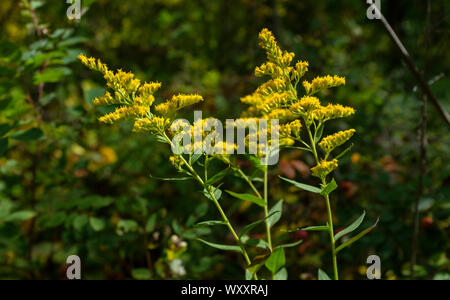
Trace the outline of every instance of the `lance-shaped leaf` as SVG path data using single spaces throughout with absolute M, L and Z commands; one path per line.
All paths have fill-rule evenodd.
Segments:
M 207 180 L 206 183 L 206 185 L 212 185 L 221 180 L 228 174 L 229 168 L 225 169 L 215 175 Z
M 277 203 L 270 209 L 269 214 L 270 217 L 268 219 L 269 227 L 271 228 L 281 219 L 283 206 L 283 200 L 281 200 Z M 279 214 L 274 214 L 275 212 L 279 212 Z
M 352 144 L 337 156 L 336 157 L 335 159 L 339 159 L 338 160 L 344 156 L 349 152 L 351 151 L 354 145 L 355 144 Z
M 184 181 L 191 180 L 194 178 L 190 177 L 185 177 L 169 178 L 165 178 L 155 177 L 150 174 L 149 177 L 156 180 L 167 181 Z
M 312 226 L 303 228 L 299 228 L 292 230 L 286 231 L 289 233 L 300 231 L 328 231 L 329 229 L 330 228 L 326 225 L 327 226 Z
M 260 268 L 264 265 L 271 255 L 270 251 L 261 255 L 256 256 L 253 260 L 252 262 L 247 268 L 251 273 L 252 275 L 258 272 Z
M 207 221 L 201 222 L 195 225 L 195 227 L 208 226 L 213 226 L 224 225 L 228 224 L 224 221 L 220 221 L 212 220 L 211 221 Z
M 199 241 L 211 247 L 222 250 L 226 251 L 230 251 L 242 253 L 242 251 L 241 247 L 234 245 L 226 245 L 214 243 L 209 242 L 201 239 L 196 239 Z
M 299 240 L 299 241 L 293 243 L 285 244 L 277 246 L 274 248 L 275 250 L 280 248 L 284 248 L 283 249 L 295 247 L 299 245 L 303 242 L 303 240 Z
M 327 196 L 332 192 L 338 188 L 338 186 L 335 180 L 336 179 L 331 179 L 333 180 L 324 187 L 323 188 L 320 194 L 324 196 Z
M 300 183 L 293 180 L 288 179 L 280 176 L 281 179 L 285 181 L 290 183 L 296 187 L 303 190 L 318 194 L 320 194 L 322 190 L 319 188 L 312 186 Z
M 265 207 L 266 205 L 264 199 L 258 197 L 250 194 L 243 194 L 235 193 L 230 191 L 226 191 L 227 193 L 236 198 L 245 201 L 249 201 L 254 203 L 262 207 Z
M 334 240 L 336 241 L 340 238 L 352 232 L 358 228 L 362 223 L 365 217 L 366 213 L 364 210 L 364 213 L 354 222 L 349 226 L 344 229 L 335 235 L 335 236 Z
M 276 274 L 278 270 L 279 270 L 285 265 L 286 261 L 284 250 L 283 248 L 279 248 L 275 250 L 274 251 L 267 260 L 265 264 L 268 269 L 274 274 Z
M 238 236 L 240 238 L 260 224 L 264 222 L 268 219 L 274 215 L 278 213 L 279 215 L 280 211 L 276 211 L 274 212 L 273 212 L 266 217 L 253 223 L 248 225 L 241 230 Z
M 246 245 L 263 249 L 269 249 L 269 247 L 268 243 L 264 240 L 260 239 L 250 238 L 247 236 L 242 236 L 240 241 Z
M 323 270 L 319 269 L 318 272 L 318 280 L 323 281 L 327 281 L 331 280 L 330 278 Z
M 344 243 L 336 249 L 336 253 L 337 253 L 345 248 L 349 246 L 363 237 L 373 230 L 377 225 L 379 221 L 379 219 L 377 219 L 376 223 L 372 226 L 362 232 L 354 237 L 350 239 Z

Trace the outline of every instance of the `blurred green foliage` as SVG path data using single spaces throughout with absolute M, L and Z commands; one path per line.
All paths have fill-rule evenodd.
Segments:
M 68 21 L 65 1 L 25 1 L 2 0 L 0 6 L 0 277 L 7 279 L 26 278 L 65 279 L 66 257 L 78 254 L 83 261 L 83 277 L 90 279 L 162 279 L 181 278 L 204 279 L 240 279 L 244 277 L 233 254 L 224 254 L 200 245 L 195 238 L 211 233 L 211 229 L 194 227 L 195 222 L 214 218 L 215 212 L 192 184 L 155 181 L 148 176 L 170 177 L 176 172 L 167 165 L 168 152 L 145 135 L 131 134 L 129 126 L 103 127 L 95 119 L 101 113 L 93 108 L 91 99 L 102 94 L 102 78 L 94 79 L 75 59 L 79 53 L 100 57 L 111 67 L 131 70 L 144 79 L 164 82 L 162 96 L 178 92 L 196 92 L 205 96 L 204 114 L 227 118 L 238 117 L 243 108 L 238 98 L 253 91 L 259 82 L 252 76 L 253 68 L 263 60 L 264 53 L 256 47 L 257 34 L 264 26 L 272 29 L 283 46 L 311 63 L 311 74 L 331 73 L 346 76 L 348 85 L 335 91 L 333 102 L 357 107 L 358 114 L 348 121 L 358 132 L 352 153 L 336 176 L 340 184 L 339 195 L 333 200 L 337 211 L 337 227 L 347 227 L 339 221 L 354 219 L 366 208 L 372 220 L 381 215 L 381 222 L 373 233 L 341 254 L 341 263 L 346 279 L 365 279 L 366 256 L 376 254 L 382 258 L 383 279 L 408 279 L 414 203 L 416 198 L 419 169 L 417 129 L 420 117 L 420 90 L 380 24 L 366 18 L 365 1 L 223 0 L 81 1 L 85 11 L 80 21 Z M 427 127 L 428 145 L 424 195 L 420 198 L 421 225 L 417 277 L 431 279 L 449 278 L 450 149 L 448 128 L 430 104 Z M 408 1 L 382 1 L 382 10 L 427 78 L 436 97 L 450 111 L 448 38 L 450 2 L 440 0 L 432 2 L 428 13 L 426 0 L 411 5 Z M 272 200 L 285 199 L 288 207 L 283 227 L 293 228 L 326 222 L 325 204 L 314 196 L 288 187 L 278 179 L 278 175 L 314 182 L 307 171 L 312 158 L 297 151 L 284 153 L 278 168 L 271 171 Z M 303 238 L 304 244 L 286 251 L 290 279 L 313 279 L 317 268 L 330 269 L 326 236 L 302 233 L 291 236 L 291 243 Z M 243 215 L 254 221 L 253 208 L 244 206 L 228 197 L 223 203 L 229 211 L 235 211 L 233 223 L 248 224 Z M 239 179 L 225 177 L 225 186 L 245 189 Z M 224 230 L 213 228 L 215 232 L 229 239 Z M 342 120 L 334 129 L 349 128 Z

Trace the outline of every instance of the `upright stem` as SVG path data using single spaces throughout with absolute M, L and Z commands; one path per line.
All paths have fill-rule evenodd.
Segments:
M 332 213 L 331 208 L 330 200 L 328 195 L 326 195 L 325 198 L 327 206 L 328 217 L 329 221 L 329 230 L 330 240 L 332 251 L 333 268 L 335 280 L 339 280 L 339 277 L 337 263 L 337 256 L 335 244 L 334 233 L 334 229 Z M 326 182 L 324 178 L 323 180 L 323 184 L 326 185 Z
M 191 165 L 186 160 L 181 154 L 180 157 L 189 170 L 193 176 L 207 192 L 216 206 L 226 225 L 228 227 L 234 238 L 237 242 L 242 251 L 245 260 L 248 265 L 251 265 L 251 261 L 247 252 L 239 237 L 234 229 L 225 213 L 222 208 L 219 202 L 212 191 L 210 186 L 207 186 L 205 183 Z M 172 143 L 165 133 L 162 133 L 164 137 L 169 144 L 172 145 Z M 255 273 L 253 276 L 255 280 L 259 280 Z
M 326 201 L 328 218 L 329 222 L 328 223 L 331 248 L 332 252 L 332 256 L 334 276 L 335 280 L 339 280 L 339 277 L 337 263 L 337 256 L 335 244 L 334 233 L 334 229 L 332 213 L 329 195 L 324 196 L 324 197 Z M 315 158 L 317 163 L 319 163 L 319 160 L 316 147 L 316 142 L 314 137 L 313 139 L 313 136 L 309 127 L 307 127 L 307 129 L 310 139 L 313 152 Z M 326 186 L 326 179 L 324 178 L 323 177 L 322 182 L 323 186 Z
M 270 225 L 268 217 L 269 216 L 268 205 L 268 166 L 265 166 L 264 173 L 264 198 L 265 204 L 264 208 L 265 216 L 266 219 L 265 220 L 267 235 L 267 239 L 270 251 L 272 252 L 272 243 L 271 234 Z

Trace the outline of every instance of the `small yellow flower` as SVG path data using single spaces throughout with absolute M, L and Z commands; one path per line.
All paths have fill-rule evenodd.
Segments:
M 311 169 L 313 177 L 314 176 L 322 179 L 324 178 L 330 173 L 335 170 L 338 166 L 338 161 L 335 159 L 331 161 L 322 161 L 316 166 Z
M 304 96 L 302 99 L 291 106 L 290 110 L 294 113 L 299 114 L 303 114 L 308 113 L 320 107 L 321 106 L 320 101 L 318 98 L 310 96 Z
M 349 107 L 345 107 L 339 104 L 336 105 L 330 104 L 325 107 L 321 107 L 313 111 L 312 112 L 312 117 L 320 122 L 323 122 L 334 119 L 348 117 L 354 114 L 355 114 L 355 110 L 353 108 Z
M 351 130 L 342 131 L 326 137 L 322 139 L 322 140 L 319 144 L 320 147 L 328 154 L 334 150 L 336 148 L 342 145 L 348 141 L 354 134 L 357 131 L 354 129 L 349 129 Z
M 337 76 L 330 76 L 328 75 L 324 77 L 318 77 L 314 79 L 311 83 L 307 81 L 304 81 L 303 84 L 305 90 L 308 95 L 312 95 L 320 91 L 320 90 L 338 86 L 343 85 L 346 83 L 345 78 Z

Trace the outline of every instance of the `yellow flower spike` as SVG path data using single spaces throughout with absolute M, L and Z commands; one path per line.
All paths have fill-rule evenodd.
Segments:
M 161 88 L 162 84 L 158 82 L 152 82 L 148 83 L 144 83 L 139 89 L 139 91 L 142 97 L 147 97 L 151 96 Z
M 318 98 L 310 96 L 304 96 L 300 101 L 291 106 L 290 110 L 294 113 L 300 114 L 304 114 L 312 111 L 317 109 L 321 107 L 320 101 Z
M 155 97 L 152 95 L 148 95 L 144 97 L 145 96 L 141 95 L 137 97 L 136 96 L 135 101 L 136 103 L 141 105 L 150 107 L 154 102 L 155 101 Z
M 241 102 L 245 104 L 253 106 L 257 106 L 261 105 L 264 101 L 264 99 L 261 94 L 255 93 L 241 98 Z
M 192 95 L 178 94 L 180 95 L 173 96 L 172 99 L 155 107 L 156 111 L 163 115 L 171 115 L 175 113 L 177 111 L 185 107 L 204 101 L 203 97 L 199 95 Z
M 135 132 L 139 132 L 150 131 L 154 133 L 159 133 L 163 132 L 169 127 L 171 122 L 170 119 L 155 116 L 152 118 L 146 118 L 135 120 L 133 131 Z
M 256 94 L 261 94 L 259 95 L 267 96 L 271 94 L 279 92 L 283 92 L 287 90 L 287 86 L 285 80 L 278 78 L 271 80 L 263 84 L 256 90 Z
M 292 134 L 292 136 L 296 138 L 300 138 L 301 128 L 302 128 L 302 124 L 300 120 L 296 120 L 288 124 L 291 130 Z
M 338 161 L 335 159 L 331 161 L 322 161 L 316 166 L 311 169 L 313 177 L 314 176 L 322 179 L 324 178 L 338 167 Z
M 355 110 L 353 108 L 349 107 L 345 107 L 339 104 L 333 105 L 334 104 L 330 104 L 325 107 L 321 107 L 311 112 L 312 117 L 320 122 L 324 122 L 329 120 L 348 117 L 354 114 L 355 114 Z
M 102 63 L 100 59 L 96 60 L 95 58 L 89 58 L 82 54 L 78 56 L 78 59 L 87 67 L 92 70 L 98 71 L 104 74 L 108 72 L 108 69 L 106 65 Z
M 259 46 L 266 50 L 267 56 L 270 62 L 275 63 L 279 65 L 282 65 L 281 59 L 283 55 L 282 51 L 278 46 L 275 38 L 271 31 L 270 31 L 267 28 L 263 29 L 259 35 Z
M 311 95 L 315 94 L 323 89 L 325 89 L 347 84 L 345 78 L 337 76 L 330 76 L 328 75 L 324 77 L 318 77 L 314 79 L 311 83 L 307 81 L 303 81 L 303 85 L 307 94 Z
M 354 134 L 357 131 L 354 129 L 349 129 L 351 130 L 341 131 L 332 135 L 323 138 L 319 145 L 327 154 L 331 153 L 334 149 L 342 145 L 348 141 Z
M 93 100 L 93 104 L 96 106 L 106 106 L 111 105 L 118 104 L 108 91 L 107 93 L 106 91 L 105 95 L 102 96 Z
M 276 109 L 272 111 L 267 115 L 263 117 L 266 119 L 271 120 L 275 119 L 279 119 L 280 122 L 284 122 L 291 121 L 296 119 L 296 115 L 291 112 L 290 110 L 286 109 Z
M 145 106 L 135 105 L 136 106 L 126 107 L 122 107 L 118 108 L 113 112 L 103 116 L 99 118 L 99 121 L 103 123 L 109 124 L 113 124 L 120 120 L 122 120 L 131 117 L 139 118 L 144 116 L 148 112 L 149 108 Z
M 270 76 L 275 79 L 276 78 L 282 77 L 284 74 L 284 72 L 282 68 L 274 63 L 270 62 L 268 62 L 255 69 L 255 76 L 257 77 Z
M 263 104 L 259 106 L 259 109 L 265 111 L 265 112 L 269 112 L 274 109 L 288 107 L 295 99 L 295 98 L 291 93 L 287 92 L 282 92 L 284 93 L 274 93 L 267 97 Z
M 309 63 L 305 61 L 299 61 L 296 65 L 295 69 L 299 77 L 299 79 L 304 76 L 307 71 L 308 73 Z

